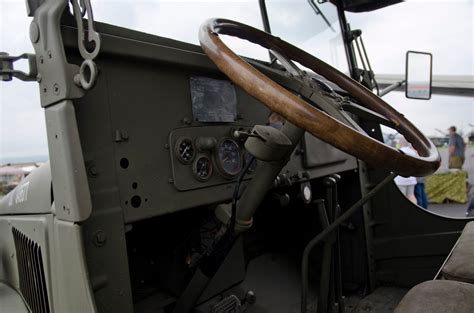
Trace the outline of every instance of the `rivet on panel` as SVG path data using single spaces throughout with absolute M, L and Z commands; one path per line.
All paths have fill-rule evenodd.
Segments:
M 189 125 L 192 123 L 191 119 L 187 117 L 184 117 L 182 121 L 184 124 Z

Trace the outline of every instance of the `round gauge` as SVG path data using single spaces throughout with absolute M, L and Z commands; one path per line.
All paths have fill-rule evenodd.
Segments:
M 210 159 L 206 156 L 198 156 L 193 165 L 193 172 L 196 178 L 201 181 L 205 181 L 209 179 L 211 177 L 212 173 L 212 163 Z
M 223 176 L 230 178 L 236 176 L 242 169 L 242 161 L 240 153 L 240 147 L 234 140 L 226 139 L 220 142 L 216 150 L 215 159 L 218 168 Z
M 248 151 L 245 151 L 243 154 L 243 158 L 244 168 L 247 167 L 248 163 L 251 162 L 252 162 L 247 171 L 247 173 L 253 173 L 255 170 L 257 166 L 257 159 L 252 156 Z
M 193 161 L 195 154 L 195 150 L 193 142 L 190 138 L 181 138 L 177 140 L 175 149 L 178 160 L 180 161 L 184 164 L 189 164 Z

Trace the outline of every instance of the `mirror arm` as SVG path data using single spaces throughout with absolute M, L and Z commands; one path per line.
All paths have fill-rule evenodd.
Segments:
M 381 97 L 398 88 L 399 87 L 403 86 L 406 82 L 406 80 L 402 80 L 402 81 L 397 82 L 390 85 L 385 88 L 379 92 L 379 96 Z

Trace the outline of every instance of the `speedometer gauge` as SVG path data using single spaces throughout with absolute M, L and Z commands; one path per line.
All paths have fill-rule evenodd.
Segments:
M 242 167 L 242 159 L 240 153 L 240 148 L 238 144 L 234 140 L 228 139 L 224 139 L 218 144 L 215 154 L 215 160 L 217 167 L 219 171 L 223 176 L 227 178 L 231 178 L 237 175 L 241 171 Z

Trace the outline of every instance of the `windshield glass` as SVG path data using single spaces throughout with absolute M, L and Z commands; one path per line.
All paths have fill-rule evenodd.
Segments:
M 109 0 L 96 0 L 94 4 L 94 17 L 98 21 L 181 41 L 199 45 L 198 32 L 201 25 L 206 19 L 217 17 L 239 21 L 259 29 L 263 29 L 261 16 L 258 1 L 195 1 L 191 0 L 183 1 L 158 0 L 154 1 L 145 1 L 125 0 L 121 1 Z M 222 36 L 224 42 L 237 53 L 249 57 L 268 61 L 269 56 L 266 50 L 248 42 L 227 36 Z
M 331 2 L 318 3 L 318 1 L 296 0 L 291 1 L 273 0 L 267 0 L 266 3 L 272 35 L 273 34 L 280 37 L 284 40 L 302 49 L 347 74 L 348 72 L 348 66 L 336 8 Z
M 201 24 L 207 19 L 217 17 L 235 20 L 263 30 L 263 24 L 258 0 L 224 1 L 171 1 L 167 0 L 143 1 L 123 0 L 125 1 L 97 0 L 94 4 L 95 20 L 194 44 L 199 44 L 198 37 L 198 31 Z M 312 54 L 343 71 L 347 73 L 347 63 L 336 8 L 333 4 L 327 3 L 310 5 L 307 0 L 267 0 L 266 4 L 272 33 Z M 269 61 L 269 55 L 266 50 L 248 42 L 227 36 L 222 36 L 224 42 L 240 55 L 262 60 Z

